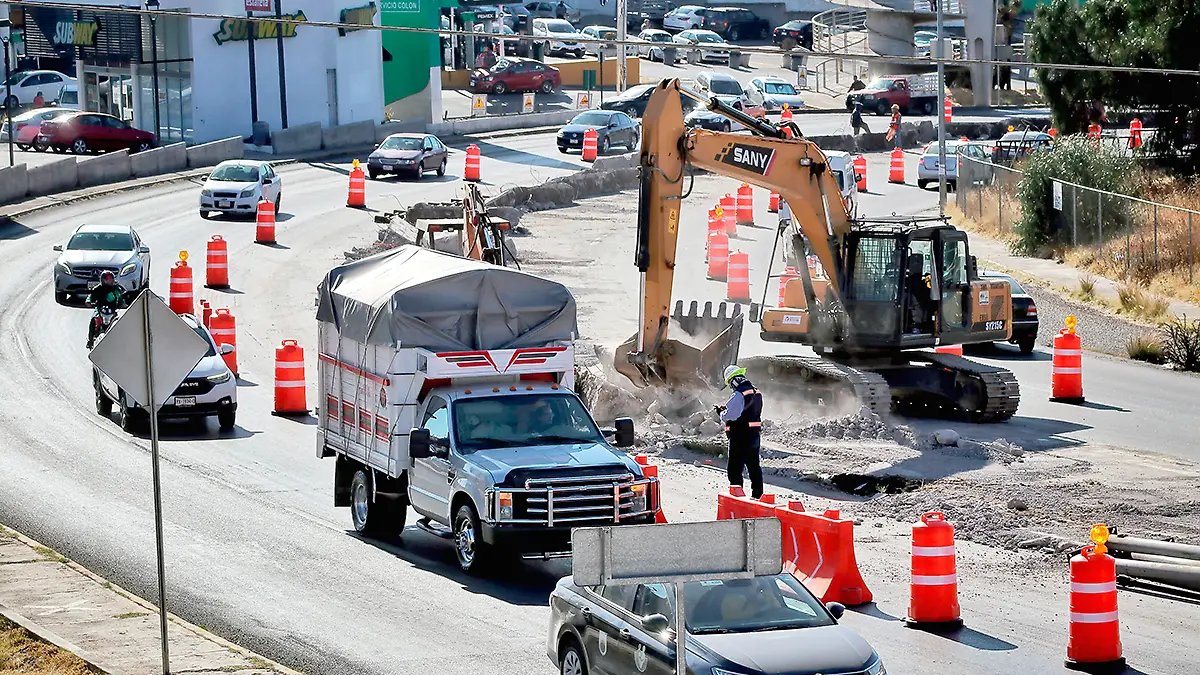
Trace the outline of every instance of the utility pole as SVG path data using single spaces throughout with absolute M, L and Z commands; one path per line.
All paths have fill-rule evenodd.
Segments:
M 15 137 L 15 127 L 12 121 L 12 112 L 10 104 L 12 99 L 11 86 L 11 68 L 9 48 L 10 42 L 10 37 L 6 35 L 0 43 L 4 50 L 3 59 L 5 71 L 6 85 L 5 101 L 4 105 L 5 115 L 5 123 L 8 129 L 9 139 L 8 149 L 9 153 L 10 167 L 15 165 L 14 147 Z M 4 20 L 5 25 L 0 27 L 7 27 L 8 20 Z
M 617 59 L 616 90 L 618 94 L 624 91 L 627 85 L 627 56 L 625 50 L 625 46 L 622 44 L 617 46 Z M 628 0 L 616 0 L 617 37 L 619 42 L 625 42 L 627 38 L 628 14 Z M 603 45 L 600 46 L 598 51 L 603 51 Z
M 255 34 L 257 30 L 257 24 L 252 20 L 253 12 L 247 11 L 248 62 L 249 72 L 250 99 L 252 123 L 259 121 L 258 110 L 256 68 L 256 55 Z
M 936 4 L 936 25 L 938 52 L 937 68 L 938 90 L 938 97 L 935 111 L 938 115 L 938 172 L 939 194 L 939 216 L 944 218 L 947 198 L 946 153 L 946 129 L 944 108 L 945 102 L 945 70 L 944 61 L 946 54 L 944 35 L 944 23 L 943 6 L 946 0 L 933 0 Z
M 286 80 L 285 71 L 284 46 L 284 24 L 276 22 L 278 61 L 278 72 L 280 95 L 281 121 L 281 128 L 288 129 Z M 275 13 L 277 19 L 282 18 L 282 0 L 275 0 Z

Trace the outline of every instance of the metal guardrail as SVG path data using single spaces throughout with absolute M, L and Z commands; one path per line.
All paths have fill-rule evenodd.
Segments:
M 1200 211 L 1098 189 L 1061 180 L 1053 180 L 1050 188 L 1052 221 L 1047 228 L 1056 244 L 1095 249 L 1097 257 L 1127 280 L 1132 276 L 1143 277 L 1145 273 L 1187 268 L 1189 283 L 1193 283 L 1196 254 L 1195 226 L 1200 225 Z M 969 158 L 960 154 L 957 161 L 956 204 L 965 215 L 1004 234 L 1012 234 L 1024 216 L 1017 190 L 1026 176 L 1022 170 L 996 163 Z M 1128 139 L 1127 133 L 1123 137 L 1118 134 L 1107 136 L 1112 140 Z
M 817 73 L 816 91 L 822 91 L 822 82 L 826 89 L 834 89 L 829 84 L 830 67 L 833 66 L 833 77 L 835 85 L 839 85 L 843 77 L 849 82 L 854 75 L 864 76 L 867 69 L 866 61 L 849 56 L 855 53 L 867 53 L 866 9 L 840 8 L 819 13 L 812 19 L 813 33 L 813 50 L 817 51 L 845 53 L 847 57 L 827 58 L 809 67 Z

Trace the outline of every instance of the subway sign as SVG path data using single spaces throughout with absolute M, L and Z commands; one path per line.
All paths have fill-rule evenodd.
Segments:
M 253 36 L 255 40 L 273 39 L 281 35 L 285 38 L 295 37 L 298 24 L 279 24 L 269 18 L 265 18 L 251 21 L 243 18 L 227 18 L 221 21 L 219 30 L 213 36 L 218 45 L 233 41 L 245 41 L 249 39 L 252 25 L 254 32 Z M 285 20 L 303 22 L 308 20 L 302 10 L 294 14 L 278 17 Z
M 355 8 L 349 8 L 341 10 L 340 17 L 340 23 L 347 24 L 347 27 L 339 27 L 339 35 L 344 36 L 349 33 L 362 29 L 350 26 L 369 26 L 373 25 L 377 9 L 376 4 L 372 2 L 364 6 Z
M 94 19 L 89 21 L 60 21 L 56 23 L 52 40 L 54 45 L 72 47 L 76 46 L 85 47 L 94 47 L 96 36 L 101 27 L 100 23 Z

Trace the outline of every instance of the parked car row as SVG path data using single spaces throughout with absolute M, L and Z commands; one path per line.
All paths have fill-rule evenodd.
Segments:
M 694 5 L 683 5 L 666 14 L 663 20 L 664 29 L 680 31 L 704 29 L 714 32 L 727 39 L 735 41 L 742 39 L 765 39 L 771 35 L 771 25 L 750 10 L 740 7 L 705 7 Z

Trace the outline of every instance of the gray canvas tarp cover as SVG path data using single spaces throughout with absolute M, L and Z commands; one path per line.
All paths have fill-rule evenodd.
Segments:
M 567 288 L 558 283 L 512 269 L 412 246 L 402 246 L 394 250 L 331 269 L 319 287 L 318 320 L 334 323 L 341 336 L 360 342 L 401 347 L 420 347 L 436 351 L 456 351 L 537 347 L 553 341 L 573 341 L 577 331 L 575 299 Z

